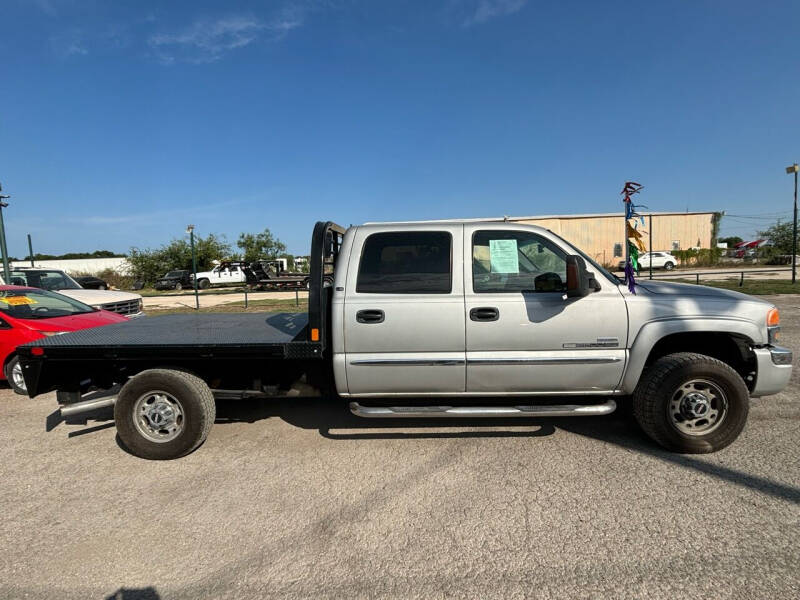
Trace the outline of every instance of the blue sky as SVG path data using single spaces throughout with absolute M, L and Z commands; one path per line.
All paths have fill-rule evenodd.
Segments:
M 618 191 L 628 178 L 646 185 L 640 200 L 654 210 L 727 210 L 721 233 L 747 236 L 774 216 L 790 218 L 792 187 L 783 167 L 800 159 L 800 69 L 798 63 L 800 7 L 791 1 L 636 1 L 434 0 L 418 1 L 341 0 L 258 2 L 114 2 L 99 0 L 0 0 L 0 181 L 13 198 L 5 214 L 10 254 L 25 255 L 25 233 L 33 234 L 36 250 L 48 253 L 155 246 L 179 235 L 192 222 L 200 233 L 223 233 L 233 242 L 238 232 L 270 228 L 296 253 L 305 253 L 314 220 L 331 219 L 345 224 L 379 220 L 607 212 L 622 210 Z

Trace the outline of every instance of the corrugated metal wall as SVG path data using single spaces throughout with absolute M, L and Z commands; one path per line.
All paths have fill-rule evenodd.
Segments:
M 608 215 L 565 217 L 549 217 L 512 220 L 542 226 L 562 236 L 601 263 L 617 264 L 621 257 L 614 257 L 614 245 L 624 242 L 624 222 L 622 213 L 618 215 Z M 654 251 L 673 251 L 673 242 L 677 242 L 680 250 L 694 247 L 711 248 L 714 213 L 675 213 L 653 215 L 652 247 Z M 639 223 L 638 229 L 642 231 L 645 248 L 648 248 L 648 235 L 649 223 L 646 215 L 644 226 Z

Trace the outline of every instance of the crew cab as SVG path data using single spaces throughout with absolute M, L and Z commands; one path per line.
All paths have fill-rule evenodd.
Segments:
M 505 222 L 448 221 L 370 224 L 344 229 L 330 222 L 318 222 L 312 235 L 308 313 L 182 314 L 161 316 L 39 340 L 18 348 L 24 376 L 31 397 L 56 389 L 63 416 L 113 404 L 118 436 L 132 453 L 150 459 L 176 458 L 192 451 L 206 438 L 215 418 L 215 399 L 262 398 L 313 390 L 350 399 L 350 410 L 360 417 L 377 418 L 601 416 L 614 411 L 620 398 L 630 398 L 638 424 L 656 443 L 676 452 L 699 453 L 715 451 L 733 442 L 746 424 L 750 397 L 776 394 L 789 383 L 793 352 L 777 345 L 780 329 L 778 310 L 769 303 L 740 293 L 686 284 L 647 281 L 634 286 L 635 293 L 569 242 L 541 227 Z M 93 389 L 106 389 L 121 383 L 119 395 L 89 400 L 81 396 Z M 324 286 L 325 277 L 333 277 L 333 286 Z

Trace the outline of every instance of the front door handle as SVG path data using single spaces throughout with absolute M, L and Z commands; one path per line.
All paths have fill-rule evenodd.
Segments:
M 366 310 L 361 310 L 356 313 L 356 319 L 358 323 L 371 324 L 381 323 L 384 321 L 385 317 L 384 311 L 376 309 L 368 309 Z
M 474 321 L 487 321 L 485 322 L 496 321 L 499 319 L 499 310 L 494 307 L 478 307 L 470 310 L 470 319 Z

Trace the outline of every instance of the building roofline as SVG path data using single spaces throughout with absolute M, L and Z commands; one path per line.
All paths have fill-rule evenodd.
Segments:
M 623 217 L 623 211 L 617 213 L 599 213 L 585 214 L 555 215 L 488 217 L 482 218 L 464 218 L 411 221 L 366 222 L 362 225 L 414 224 L 437 223 L 465 223 L 488 222 L 513 222 L 533 220 L 558 219 L 573 219 L 607 217 Z M 653 212 L 639 213 L 644 216 L 707 215 L 724 214 L 724 211 L 687 211 L 685 212 L 675 211 L 673 212 Z

